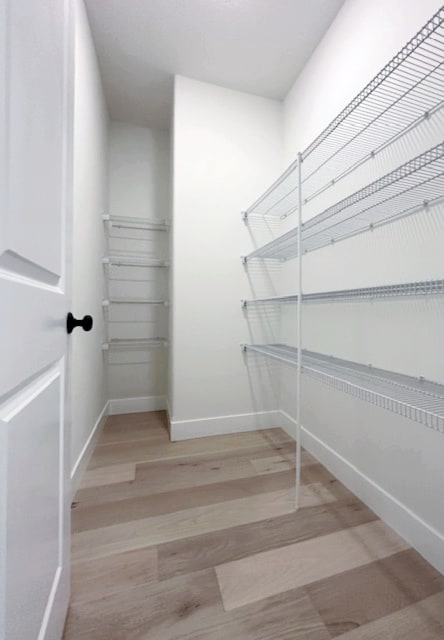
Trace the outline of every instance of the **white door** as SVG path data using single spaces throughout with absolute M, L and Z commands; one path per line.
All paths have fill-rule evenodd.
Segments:
M 0 0 L 0 638 L 7 640 L 57 640 L 61 637 L 69 595 L 69 509 L 70 497 L 69 474 L 69 426 L 67 422 L 67 338 L 65 322 L 69 301 L 69 263 L 72 169 L 72 22 L 70 0 Z

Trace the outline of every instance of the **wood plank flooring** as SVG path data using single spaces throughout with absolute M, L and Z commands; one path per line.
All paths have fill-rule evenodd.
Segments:
M 292 640 L 377 640 L 444 640 L 444 577 L 438 573 L 305 451 L 303 455 L 301 508 L 294 512 L 294 444 L 280 428 L 170 443 L 163 411 L 109 417 L 72 507 L 73 551 L 71 603 L 63 640 Z

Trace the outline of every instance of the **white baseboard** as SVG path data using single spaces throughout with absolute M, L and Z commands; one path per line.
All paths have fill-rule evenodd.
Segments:
M 280 414 L 281 418 L 279 426 L 292 438 L 296 441 L 296 428 L 297 424 L 296 420 L 287 413 L 281 409 Z
M 71 472 L 71 496 L 74 497 L 79 485 L 84 472 L 85 471 L 90 459 L 97 441 L 108 415 L 109 403 L 107 401 L 99 416 L 93 428 L 91 433 L 75 463 Z
M 166 397 L 166 408 L 167 418 L 168 428 L 168 432 L 170 436 L 170 441 L 171 439 L 171 432 L 172 416 L 172 412 L 168 397 Z
M 163 396 L 153 396 L 117 399 L 111 399 L 109 402 L 109 415 L 115 415 L 129 413 L 133 413 L 164 410 L 167 408 L 166 397 L 162 395 Z
M 301 437 L 302 445 L 322 464 L 351 491 L 356 495 L 366 504 L 385 522 L 401 536 L 429 562 L 444 574 L 444 536 L 424 521 L 406 506 L 364 474 L 360 470 L 303 426 L 301 426 Z M 296 430 L 296 421 L 288 414 L 281 411 L 282 420 L 280 425 L 294 439 Z
M 280 410 L 271 411 L 221 416 L 206 418 L 187 420 L 171 420 L 170 435 L 172 441 L 188 439 L 208 436 L 228 434 L 275 427 L 280 426 L 281 418 Z

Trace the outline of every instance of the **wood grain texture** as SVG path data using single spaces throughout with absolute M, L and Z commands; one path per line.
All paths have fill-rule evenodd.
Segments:
M 261 446 L 285 442 L 289 440 L 288 435 L 281 429 L 269 429 L 256 432 L 248 432 L 195 439 L 171 443 L 165 441 L 153 442 L 148 439 L 122 442 L 97 446 L 90 462 L 89 469 L 130 462 L 136 463 L 164 459 L 176 459 L 199 454 L 204 455 L 227 451 Z
M 75 603 L 71 606 L 66 626 L 64 640 L 225 640 L 232 638 L 238 640 L 329 640 L 329 636 L 317 612 L 303 589 L 277 598 L 271 598 L 264 603 L 254 604 L 228 614 L 223 610 L 214 570 L 192 573 L 185 578 L 177 578 L 155 585 L 144 586 L 114 595 L 81 603 Z
M 129 482 L 135 480 L 136 474 L 136 465 L 132 463 L 127 463 L 125 464 L 117 465 L 110 467 L 99 468 L 91 470 L 87 470 L 82 479 L 80 485 L 79 490 L 103 486 L 107 486 L 124 482 Z
M 72 557 L 75 562 L 140 548 L 223 529 L 282 515 L 294 511 L 294 488 L 238 499 L 178 511 L 164 515 L 150 517 L 72 534 Z M 327 488 L 318 484 L 301 486 L 301 506 L 313 506 L 334 501 L 334 497 Z
M 434 569 L 412 548 L 391 556 L 349 571 L 343 572 L 308 586 L 307 591 L 320 614 L 332 638 L 383 617 L 444 590 L 444 576 Z M 365 597 L 362 596 L 365 586 Z
M 442 640 L 444 636 L 444 593 L 441 592 L 417 603 L 351 631 L 336 637 L 342 640 L 374 640 L 380 638 L 386 640 Z
M 295 467 L 295 462 L 294 455 L 284 456 L 281 451 L 279 455 L 252 459 L 251 462 L 257 473 L 262 474 L 271 473 L 288 470 Z M 305 451 L 301 451 L 301 466 L 305 466 L 315 464 L 318 462 L 309 454 Z
M 288 471 L 260 477 L 256 476 L 205 485 L 184 489 L 148 495 L 126 500 L 83 506 L 78 504 L 72 512 L 72 533 L 93 529 L 97 529 L 129 521 L 134 521 L 154 516 L 177 512 L 211 504 L 225 502 L 284 489 L 291 489 L 294 482 L 294 474 Z
M 72 582 L 71 603 L 90 601 L 95 598 L 99 598 L 137 586 L 153 583 L 157 582 L 157 548 L 148 548 L 107 557 L 96 560 L 74 564 L 72 568 Z
M 191 456 L 177 460 L 161 460 L 136 464 L 136 473 L 135 482 L 123 482 L 92 489 L 79 490 L 76 496 L 76 503 L 83 505 L 98 505 L 121 500 L 129 500 L 151 494 L 171 491 L 227 481 L 256 475 L 256 471 L 251 463 L 254 458 L 277 453 L 285 458 L 294 456 L 294 447 L 292 443 L 283 443 L 274 445 L 235 450 L 225 453 L 221 453 Z M 122 465 L 99 468 L 101 473 L 116 468 Z
M 98 441 L 98 445 L 111 444 L 148 439 L 151 441 L 164 442 L 169 442 L 168 427 L 165 414 L 162 410 L 157 412 L 117 415 L 109 417 Z
M 348 640 L 443 640 L 444 579 L 379 520 L 376 515 L 304 451 L 302 472 L 303 492 L 302 508 L 294 511 L 294 444 L 282 430 L 276 429 L 169 444 L 165 414 L 158 412 L 110 417 L 72 509 L 73 536 L 72 601 L 63 640 L 317 640 L 344 638 Z M 223 605 L 217 574 L 219 578 L 228 610 Z
M 345 529 L 375 520 L 377 515 L 356 499 L 350 501 L 301 509 L 290 514 L 232 528 L 228 531 L 217 531 L 202 535 L 159 545 L 158 552 L 159 579 L 163 580 L 179 575 L 207 568 L 308 539 Z
M 349 569 L 369 563 L 406 549 L 409 545 L 380 521 L 376 521 L 349 529 L 262 553 L 215 567 L 225 609 L 231 610 L 293 588 L 299 587 Z

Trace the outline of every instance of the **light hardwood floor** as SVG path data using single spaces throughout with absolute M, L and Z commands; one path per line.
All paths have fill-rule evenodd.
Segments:
M 294 444 L 280 428 L 268 430 L 169 443 L 164 412 L 109 417 L 72 507 L 73 548 L 72 599 L 63 640 L 332 640 L 444 640 L 444 577 L 439 574 L 305 451 L 302 458 L 302 506 L 296 513 L 293 508 Z

